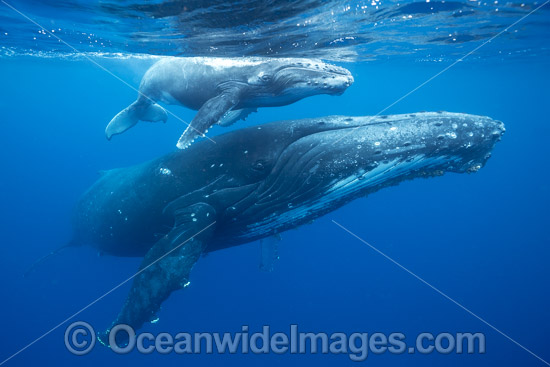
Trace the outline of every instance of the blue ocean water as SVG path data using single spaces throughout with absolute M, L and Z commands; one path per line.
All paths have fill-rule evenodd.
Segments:
M 251 11 L 224 18 L 223 1 L 208 7 L 190 1 L 190 14 L 174 10 L 176 2 L 157 9 L 171 9 L 148 34 L 146 25 L 129 35 L 124 27 L 153 21 L 152 15 L 135 4 L 121 1 L 128 13 L 108 2 L 82 10 L 78 2 L 62 2 L 58 8 L 32 1 L 9 4 L 52 29 L 62 23 L 63 39 L 80 50 L 82 30 L 93 26 L 95 36 L 113 40 L 106 50 L 86 50 L 86 58 L 55 40 L 32 40 L 39 26 L 25 26 L 25 19 L 1 3 L 0 99 L 3 178 L 0 182 L 2 243 L 0 257 L 2 333 L 0 337 L 0 362 L 28 346 L 4 365 L 60 365 L 261 365 L 402 365 L 543 366 L 550 358 L 547 332 L 550 328 L 549 263 L 550 188 L 547 159 L 550 155 L 548 105 L 550 98 L 550 62 L 547 33 L 550 22 L 548 5 L 384 112 L 390 114 L 440 110 L 485 115 L 505 122 L 507 131 L 485 167 L 475 174 L 449 174 L 439 177 L 405 182 L 356 201 L 308 225 L 283 233 L 274 272 L 259 272 L 260 248 L 257 242 L 216 252 L 203 257 L 193 269 L 190 287 L 171 296 L 163 305 L 159 322 L 144 329 L 153 332 L 237 332 L 246 324 L 254 332 L 269 324 L 273 331 L 288 332 L 290 324 L 298 324 L 301 330 L 315 332 L 405 333 L 409 342 L 419 333 L 482 332 L 486 338 L 486 354 L 370 354 L 365 362 L 352 362 L 347 355 L 321 354 L 256 354 L 145 355 L 135 352 L 122 356 L 98 345 L 86 356 L 74 356 L 64 345 L 64 333 L 69 323 L 82 319 L 101 330 L 113 320 L 123 303 L 131 283 L 123 285 L 70 320 L 66 319 L 135 273 L 141 259 L 99 256 L 89 247 L 71 248 L 44 262 L 27 279 L 22 276 L 36 259 L 70 240 L 72 208 L 82 193 L 98 178 L 98 171 L 139 163 L 174 150 L 184 125 L 172 118 L 164 125 L 143 123 L 108 142 L 103 129 L 112 116 L 134 99 L 136 92 L 92 62 L 96 62 L 134 87 L 154 60 L 145 55 L 241 55 L 322 57 L 349 69 L 356 81 L 341 97 L 315 96 L 286 107 L 262 109 L 229 129 L 279 120 L 332 115 L 374 115 L 449 66 L 542 3 L 525 4 L 505 4 L 496 16 L 497 3 L 434 2 L 435 10 L 419 3 L 398 14 L 394 3 L 370 5 L 363 24 L 356 26 L 360 11 L 346 19 L 346 6 L 356 7 L 359 3 L 306 3 L 301 11 L 274 1 L 271 8 L 257 1 L 240 4 Z M 334 224 L 335 220 L 479 317 L 479 319 Z M 435 42 L 427 30 L 439 23 L 442 28 L 456 27 L 461 43 Z M 214 27 L 196 14 L 207 13 L 229 22 L 218 33 L 204 33 Z M 282 26 L 300 18 L 319 24 L 297 33 Z M 180 15 L 180 38 L 167 39 L 166 22 Z M 236 31 L 257 32 L 254 47 L 243 47 Z M 188 122 L 196 112 L 173 106 L 169 109 Z M 336 49 L 327 39 L 329 33 L 352 43 Z M 269 54 L 268 39 L 279 39 L 280 54 Z M 332 12 L 337 14 L 330 28 L 321 20 Z M 323 40 L 325 47 L 312 47 L 307 37 Z M 387 21 L 379 34 L 373 25 L 382 17 Z M 403 24 L 398 21 L 411 15 L 416 24 Z M 65 320 L 64 324 L 29 346 L 28 345 Z M 459 12 L 475 12 L 465 22 Z M 301 45 L 294 52 L 288 38 Z M 215 51 L 205 49 L 209 36 Z M 213 128 L 212 136 L 229 130 Z

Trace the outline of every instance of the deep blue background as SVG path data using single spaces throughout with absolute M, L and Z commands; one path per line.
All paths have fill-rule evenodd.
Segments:
M 337 221 L 546 360 L 550 360 L 548 345 L 549 315 L 550 204 L 548 162 L 550 155 L 548 105 L 550 98 L 549 59 L 514 59 L 486 63 L 479 61 L 461 63 L 386 112 L 395 113 L 441 110 L 487 115 L 506 123 L 507 132 L 484 169 L 473 175 L 448 174 L 442 177 L 407 182 L 354 202 L 309 225 L 283 234 L 279 249 L 281 259 L 272 273 L 259 272 L 259 244 L 254 243 L 213 253 L 201 259 L 192 272 L 192 287 L 172 295 L 164 304 L 158 324 L 146 328 L 158 332 L 197 331 L 236 332 L 245 324 L 258 331 L 266 323 L 275 331 L 287 331 L 291 323 L 299 323 L 300 330 L 320 332 L 406 332 L 411 343 L 419 332 L 485 332 L 487 341 L 486 355 L 371 355 L 366 363 L 373 365 L 486 365 L 539 366 L 544 364 L 333 224 L 331 220 Z M 0 59 L 0 153 L 2 164 L 0 229 L 1 233 L 0 260 L 2 332 L 0 338 L 0 361 L 12 354 L 134 273 L 140 259 L 100 257 L 90 248 L 72 248 L 43 264 L 29 279 L 22 276 L 33 260 L 71 239 L 70 213 L 78 197 L 98 176 L 96 171 L 138 163 L 172 150 L 184 126 L 172 117 L 165 126 L 143 123 L 108 143 L 102 134 L 107 121 L 135 98 L 136 92 L 87 61 L 67 61 L 33 58 Z M 276 120 L 336 114 L 363 115 L 374 114 L 449 64 L 375 62 L 348 65 L 357 82 L 341 97 L 318 96 L 283 108 L 262 109 L 237 127 Z M 352 365 L 346 355 L 148 355 L 119 356 L 98 345 L 90 355 L 76 358 L 65 349 L 63 341 L 64 325 L 10 361 L 5 366 L 39 364 L 96 366 L 100 364 L 227 365 Z M 91 322 L 98 330 L 108 325 L 118 313 L 130 285 L 126 285 L 74 318 Z M 100 60 L 102 64 L 136 87 L 147 65 L 146 61 Z M 196 112 L 176 107 L 169 108 L 189 122 Z M 218 127 L 212 133 L 224 132 Z

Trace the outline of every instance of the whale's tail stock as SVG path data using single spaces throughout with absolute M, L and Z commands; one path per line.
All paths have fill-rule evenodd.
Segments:
M 139 98 L 139 99 L 117 114 L 108 124 L 105 131 L 107 139 L 110 140 L 113 135 L 120 134 L 137 124 L 140 120 L 152 122 L 160 122 L 158 121 L 166 122 L 167 118 L 167 112 L 159 105 L 151 102 L 143 98 Z

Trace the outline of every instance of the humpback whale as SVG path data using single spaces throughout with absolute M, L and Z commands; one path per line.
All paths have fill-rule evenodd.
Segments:
M 215 146 L 203 140 L 185 150 L 178 150 L 162 157 L 136 166 L 108 171 L 84 194 L 76 205 L 73 242 L 94 246 L 104 253 L 120 256 L 144 256 L 143 260 L 126 301 L 113 324 L 127 324 L 136 329 L 155 318 L 161 304 L 171 293 L 188 285 L 191 270 L 202 254 L 268 237 L 309 222 L 353 200 L 402 181 L 420 177 L 438 176 L 446 172 L 475 172 L 485 164 L 494 146 L 504 132 L 504 124 L 488 117 L 446 112 L 423 113 L 370 117 L 354 117 L 338 116 L 270 123 L 234 131 L 217 137 Z
M 340 95 L 353 83 L 354 79 L 348 70 L 316 60 L 293 58 L 217 58 L 199 57 L 183 58 L 171 57 L 160 60 L 147 71 L 142 79 L 137 100 L 114 117 L 106 128 L 106 135 L 108 139 L 129 129 L 140 120 L 155 122 L 167 120 L 167 113 L 157 102 L 182 105 L 198 112 L 178 141 L 177 147 L 183 149 L 190 145 L 196 137 L 204 135 L 213 124 L 226 126 L 245 118 L 259 107 L 281 106 L 291 104 L 306 97 L 321 94 Z

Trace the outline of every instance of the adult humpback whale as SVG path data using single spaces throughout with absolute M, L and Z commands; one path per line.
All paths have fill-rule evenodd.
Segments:
M 216 138 L 217 144 L 201 142 L 184 151 L 177 151 L 155 160 L 132 167 L 108 171 L 84 194 L 77 205 L 74 219 L 75 235 L 73 242 L 93 245 L 103 252 L 119 256 L 145 256 L 125 304 L 114 322 L 128 324 L 135 328 L 153 319 L 161 304 L 171 293 L 188 285 L 191 268 L 203 253 L 249 242 L 293 228 L 325 214 L 353 200 L 407 179 L 439 175 L 445 172 L 475 172 L 485 164 L 495 143 L 504 132 L 504 124 L 486 117 L 454 113 L 420 113 L 416 114 L 372 117 L 352 117 L 338 116 L 272 123 L 231 132 Z
M 196 137 L 204 135 L 211 126 L 217 123 L 226 126 L 245 118 L 259 107 L 281 106 L 290 104 L 306 97 L 321 94 L 340 95 L 354 82 L 349 70 L 315 60 L 294 58 L 210 58 L 204 57 L 182 58 L 171 57 L 159 61 L 148 70 L 142 79 L 137 100 L 119 113 L 111 120 L 106 129 L 106 135 L 108 139 L 129 129 L 140 120 L 149 121 L 167 121 L 167 112 L 154 102 L 158 101 L 170 104 L 179 104 L 198 111 L 195 117 L 179 139 L 177 147 L 182 149 L 190 145 Z

